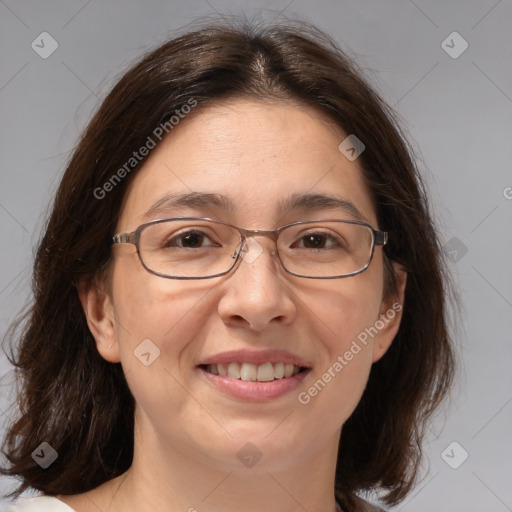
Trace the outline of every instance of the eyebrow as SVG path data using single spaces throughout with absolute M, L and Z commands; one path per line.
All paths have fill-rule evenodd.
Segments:
M 345 199 L 323 194 L 307 194 L 293 194 L 285 200 L 278 204 L 278 213 L 283 214 L 283 213 L 298 210 L 312 211 L 324 209 L 335 210 L 341 210 L 357 220 L 368 222 L 358 208 L 351 202 Z
M 206 193 L 193 192 L 182 194 L 174 194 L 170 193 L 165 195 L 154 203 L 144 214 L 144 219 L 147 219 L 156 214 L 175 207 L 199 207 L 215 209 L 223 209 L 230 212 L 235 210 L 234 206 L 228 197 L 221 194 L 211 193 Z
M 340 210 L 357 220 L 367 222 L 367 220 L 357 207 L 351 202 L 345 199 L 323 194 L 295 193 L 284 200 L 279 202 L 277 208 L 277 214 L 281 215 L 299 210 L 312 211 L 324 209 L 335 210 Z M 213 193 L 190 192 L 183 194 L 167 194 L 155 202 L 144 214 L 144 219 L 148 219 L 154 215 L 169 209 L 177 207 L 198 207 L 216 209 L 221 209 L 231 213 L 237 211 L 236 207 L 228 197 L 221 194 Z

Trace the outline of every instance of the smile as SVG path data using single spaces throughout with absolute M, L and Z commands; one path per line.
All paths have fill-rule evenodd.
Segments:
M 312 366 L 309 361 L 286 350 L 273 349 L 261 350 L 250 350 L 245 349 L 225 352 L 209 356 L 200 361 L 196 368 L 200 375 L 212 388 L 221 393 L 242 402 L 264 402 L 282 397 L 293 392 L 312 371 Z
M 208 373 L 232 379 L 253 382 L 269 382 L 278 379 L 289 378 L 307 369 L 290 363 L 279 362 L 275 363 L 267 362 L 259 365 L 251 363 L 245 362 L 240 363 L 236 362 L 204 365 L 203 369 Z

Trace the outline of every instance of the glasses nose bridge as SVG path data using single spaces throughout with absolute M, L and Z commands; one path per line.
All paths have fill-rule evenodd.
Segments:
M 274 241 L 276 250 L 277 252 L 277 241 L 281 230 L 258 230 L 243 228 L 239 228 L 239 231 L 242 235 L 244 241 L 250 238 L 254 238 L 260 236 L 272 239 Z
M 275 241 L 277 241 L 279 234 L 280 230 L 256 230 L 243 228 L 239 228 L 239 230 L 245 238 L 248 238 L 258 236 L 262 236 L 270 238 Z

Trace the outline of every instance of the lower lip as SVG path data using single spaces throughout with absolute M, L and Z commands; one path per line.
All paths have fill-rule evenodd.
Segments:
M 208 381 L 219 390 L 224 393 L 240 400 L 250 402 L 264 402 L 279 398 L 289 393 L 298 387 L 298 386 L 310 371 L 310 369 L 305 370 L 289 378 L 276 379 L 272 381 L 265 382 L 253 381 L 246 381 L 213 374 L 208 372 L 202 368 L 198 367 L 197 370 L 201 372 Z

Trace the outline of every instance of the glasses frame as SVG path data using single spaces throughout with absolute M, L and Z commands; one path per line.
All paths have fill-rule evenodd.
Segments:
M 384 231 L 378 230 L 369 224 L 361 221 L 340 219 L 317 219 L 293 222 L 280 227 L 275 230 L 255 230 L 238 227 L 227 222 L 209 218 L 189 217 L 175 217 L 162 219 L 153 220 L 140 225 L 133 232 L 125 232 L 119 233 L 113 236 L 110 241 L 110 245 L 121 244 L 131 244 L 135 245 L 139 259 L 143 267 L 150 273 L 163 278 L 183 280 L 209 279 L 222 276 L 233 270 L 239 261 L 248 238 L 258 236 L 263 236 L 271 238 L 276 243 L 276 251 L 272 254 L 277 254 L 279 260 L 283 269 L 288 273 L 297 277 L 312 279 L 333 279 L 349 277 L 360 274 L 368 268 L 373 258 L 376 246 L 385 246 L 388 240 L 388 233 Z M 209 276 L 196 277 L 170 276 L 150 269 L 145 263 L 140 252 L 140 239 L 142 231 L 149 226 L 175 220 L 195 220 L 208 221 L 230 227 L 236 229 L 240 235 L 240 242 L 232 257 L 233 263 L 228 270 Z M 277 245 L 277 240 L 281 232 L 289 227 L 304 224 L 313 223 L 316 222 L 339 222 L 349 224 L 359 225 L 370 229 L 372 234 L 372 242 L 370 256 L 366 265 L 361 269 L 352 273 L 335 276 L 308 276 L 296 273 L 291 271 L 286 268 L 281 259 Z

